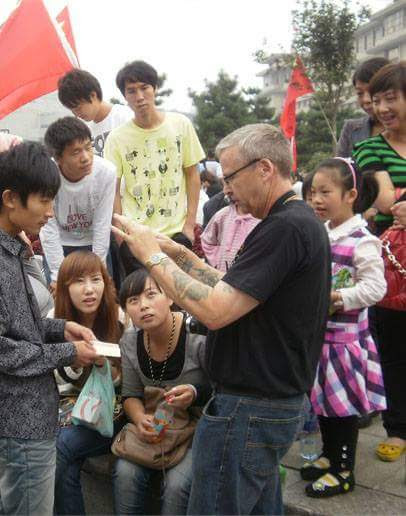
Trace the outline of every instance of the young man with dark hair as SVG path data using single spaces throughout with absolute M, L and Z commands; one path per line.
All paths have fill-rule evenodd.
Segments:
M 100 156 L 103 156 L 104 142 L 111 130 L 125 123 L 131 119 L 133 115 L 131 109 L 120 104 L 112 104 L 104 100 L 100 84 L 96 77 L 84 70 L 74 69 L 64 75 L 58 82 L 58 95 L 60 102 L 76 116 L 87 122 L 92 134 L 95 153 Z
M 22 230 L 35 235 L 53 214 L 53 199 L 59 188 L 60 180 L 57 168 L 40 144 L 26 142 L 0 154 L 0 368 L 0 514 L 32 514 L 51 515 L 53 511 L 54 478 L 55 470 L 55 436 L 57 428 L 58 395 L 53 370 L 58 367 L 71 365 L 78 367 L 90 365 L 98 356 L 89 342 L 95 338 L 91 331 L 75 323 L 52 319 L 42 319 L 27 275 L 23 266 L 23 254 L 26 247 L 18 235 Z
M 112 131 L 106 141 L 105 156 L 117 166 L 117 182 L 115 206 L 115 213 L 123 213 L 131 219 L 146 225 L 174 239 L 190 246 L 194 238 L 194 229 L 200 189 L 200 180 L 197 168 L 199 162 L 205 155 L 190 120 L 182 114 L 158 111 L 155 101 L 159 75 L 153 67 L 142 61 L 135 61 L 126 65 L 117 74 L 116 83 L 134 113 L 133 120 Z M 125 242 L 121 247 L 121 253 L 125 261 L 129 254 Z M 120 194 L 120 183 L 123 175 L 125 179 L 125 187 L 122 200 Z
M 108 251 L 110 239 L 110 229 L 115 191 L 116 173 L 114 165 L 101 157 L 93 155 L 90 130 L 81 120 L 73 117 L 64 117 L 50 125 L 45 135 L 45 142 L 59 167 L 61 187 L 53 202 L 55 215 L 41 230 L 40 237 L 46 260 L 50 270 L 51 288 L 56 281 L 59 268 L 64 256 L 77 249 L 85 249 L 93 251 L 105 262 Z

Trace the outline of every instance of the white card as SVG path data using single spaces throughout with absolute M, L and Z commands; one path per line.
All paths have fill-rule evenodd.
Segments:
M 102 356 L 111 357 L 120 357 L 121 355 L 120 348 L 118 344 L 111 343 L 99 341 L 95 340 L 96 341 L 92 341 L 92 343 L 97 353 Z

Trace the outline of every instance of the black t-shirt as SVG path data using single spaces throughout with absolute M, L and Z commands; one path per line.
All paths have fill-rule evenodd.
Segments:
M 254 228 L 247 238 L 234 263 L 222 280 L 258 300 L 260 304 L 252 311 L 224 328 L 208 334 L 207 366 L 210 377 L 220 389 L 273 398 L 294 396 L 308 391 L 312 386 L 324 336 L 330 296 L 331 270 L 330 248 L 327 232 L 312 210 L 301 200 L 286 201 L 294 192 L 288 192 L 277 201 L 266 218 Z
M 174 351 L 168 358 L 162 381 L 172 380 L 178 377 L 182 372 L 184 366 L 185 354 L 186 330 L 184 321 L 183 321 L 177 345 Z M 144 331 L 140 330 L 138 334 L 137 341 L 137 352 L 139 364 L 142 372 L 146 377 L 152 379 L 148 357 L 148 355 L 144 345 L 143 338 Z M 159 362 L 151 358 L 151 362 L 154 378 L 157 382 L 160 378 L 164 362 L 165 361 Z

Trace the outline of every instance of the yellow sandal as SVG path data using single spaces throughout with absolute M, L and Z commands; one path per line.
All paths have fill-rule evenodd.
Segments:
M 406 451 L 406 445 L 401 446 L 396 444 L 391 444 L 383 442 L 378 445 L 376 449 L 376 453 L 380 460 L 387 462 L 397 461 L 401 455 Z

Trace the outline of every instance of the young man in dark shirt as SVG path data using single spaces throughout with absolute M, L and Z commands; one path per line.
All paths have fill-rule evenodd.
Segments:
M 98 356 L 89 342 L 95 338 L 92 332 L 76 323 L 53 319 L 41 319 L 39 308 L 23 265 L 23 253 L 26 246 L 18 236 L 22 230 L 35 236 L 53 214 L 52 203 L 60 184 L 59 172 L 41 144 L 26 142 L 0 154 L 0 386 L 0 514 L 32 514 L 51 515 L 53 511 L 53 501 L 55 466 L 55 439 L 59 398 L 53 371 L 57 367 L 71 365 L 79 367 L 91 364 Z
M 304 395 L 312 386 L 323 339 L 330 296 L 330 248 L 326 231 L 308 206 L 297 198 L 290 185 L 291 159 L 288 143 L 278 129 L 266 124 L 253 124 L 235 131 L 221 141 L 216 149 L 222 168 L 226 194 L 247 212 L 262 220 L 249 235 L 231 267 L 225 275 L 201 262 L 189 251 L 163 237 L 156 238 L 148 229 L 117 216 L 127 233 L 120 232 L 137 258 L 149 267 L 152 275 L 171 299 L 209 327 L 207 362 L 208 373 L 215 386 L 215 395 L 204 409 L 193 442 L 193 483 L 188 509 L 188 514 L 283 514 L 283 506 L 278 471 L 279 462 L 294 440 L 300 423 Z

